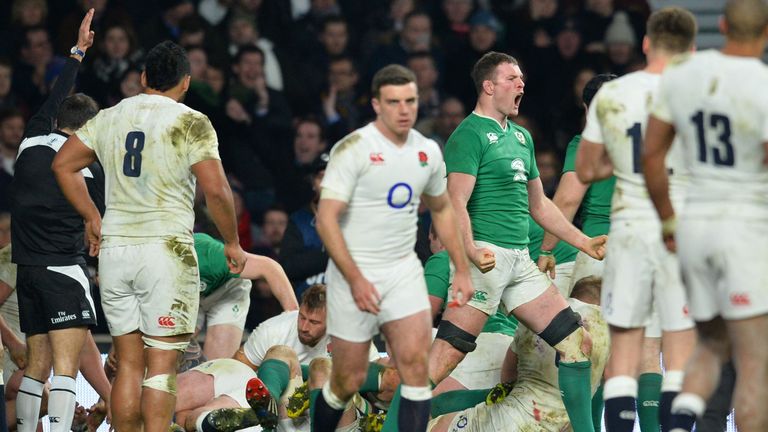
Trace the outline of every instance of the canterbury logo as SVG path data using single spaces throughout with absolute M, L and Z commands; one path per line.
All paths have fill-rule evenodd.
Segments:
M 750 299 L 748 294 L 744 293 L 738 293 L 734 294 L 731 294 L 730 299 L 732 305 L 737 306 L 749 306 L 751 303 Z
M 175 327 L 175 322 L 173 317 L 169 316 L 160 316 L 158 319 L 158 325 L 161 327 L 167 327 L 171 328 Z

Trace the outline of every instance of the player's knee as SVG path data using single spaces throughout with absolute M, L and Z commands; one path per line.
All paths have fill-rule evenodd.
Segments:
M 572 362 L 587 361 L 591 352 L 591 337 L 581 324 L 581 316 L 569 307 L 559 312 L 539 335 L 542 339 L 557 350 L 560 354 L 560 360 L 566 362 Z
M 183 341 L 173 342 L 162 340 L 157 339 L 145 336 L 142 336 L 142 340 L 144 343 L 145 348 L 151 348 L 160 350 L 165 351 L 177 351 L 181 353 L 185 352 L 190 342 L 188 341 Z
M 175 396 L 177 391 L 176 376 L 171 374 L 159 374 L 151 377 L 146 377 L 142 383 L 142 387 L 149 388 L 163 392 L 168 393 Z
M 311 388 L 321 388 L 327 380 L 331 373 L 331 360 L 327 358 L 315 358 L 310 362 L 309 369 L 308 386 Z
M 435 338 L 444 340 L 463 354 L 467 354 L 475 350 L 477 346 L 476 342 L 477 336 L 465 331 L 449 321 L 445 320 L 442 320 L 439 325 Z
M 291 372 L 291 377 L 301 373 L 300 365 L 298 361 L 297 355 L 291 347 L 284 345 L 275 345 L 268 349 L 264 357 L 265 360 L 270 359 L 282 361 L 288 365 Z

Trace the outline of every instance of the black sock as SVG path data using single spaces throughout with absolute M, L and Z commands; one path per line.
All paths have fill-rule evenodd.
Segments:
M 605 400 L 605 424 L 607 432 L 633 432 L 636 415 L 635 407 L 636 403 L 635 398 L 627 396 L 612 398 Z
M 344 412 L 344 409 L 335 409 L 328 404 L 322 391 L 320 391 L 315 402 L 314 416 L 311 420 L 311 428 L 312 432 L 334 432 Z
M 410 400 L 401 396 L 398 420 L 398 428 L 400 432 L 421 432 L 426 430 L 430 416 L 430 411 L 431 399 L 416 401 Z
M 679 392 L 674 392 L 666 391 L 661 394 L 659 409 L 659 421 L 662 431 L 667 431 L 671 430 L 671 412 L 672 402 Z
M 698 432 L 718 432 L 726 430 L 727 417 L 730 413 L 731 409 L 732 396 L 735 384 L 735 370 L 732 362 L 728 362 L 722 367 L 720 381 L 718 387 L 715 392 L 710 398 L 703 416 L 697 421 L 696 426 Z
M 696 420 L 696 416 L 693 412 L 686 410 L 679 410 L 679 411 L 670 415 L 670 430 L 679 429 L 690 432 L 693 428 L 694 424 Z
M 4 396 L 4 385 L 0 385 L 0 431 L 4 432 L 8 430 L 6 415 L 6 404 Z

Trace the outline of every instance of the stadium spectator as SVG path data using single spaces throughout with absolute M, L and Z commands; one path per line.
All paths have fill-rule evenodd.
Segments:
M 266 85 L 270 88 L 279 91 L 283 91 L 283 76 L 280 64 L 276 55 L 274 43 L 268 39 L 261 37 L 257 29 L 255 20 L 247 15 L 235 15 L 230 18 L 228 30 L 229 41 L 228 52 L 231 56 L 236 56 L 241 47 L 248 46 L 256 46 L 261 49 L 263 58 L 263 72 L 266 79 Z
M 152 16 L 148 22 L 142 23 L 142 29 L 140 36 L 143 47 L 153 47 L 162 41 L 169 40 L 176 42 L 179 40 L 180 32 L 180 24 L 184 18 L 194 14 L 194 4 L 189 0 L 161 0 L 159 3 L 159 14 Z
M 431 53 L 440 70 L 443 63 L 443 56 L 436 46 L 432 31 L 432 18 L 424 11 L 414 11 L 407 14 L 403 21 L 403 27 L 396 38 L 389 43 L 379 45 L 372 53 L 368 68 L 368 76 L 371 76 L 385 65 L 392 64 L 406 65 L 408 56 L 413 53 L 426 51 Z
M 416 76 L 419 95 L 419 103 L 418 118 L 422 120 L 434 119 L 439 113 L 439 108 L 444 96 L 441 90 L 438 86 L 440 80 L 440 76 L 435 64 L 434 59 L 428 52 L 419 52 L 409 55 L 406 66 L 413 71 Z
M 366 96 L 360 89 L 359 84 L 360 74 L 356 64 L 352 58 L 347 56 L 330 59 L 327 71 L 327 89 L 324 89 L 320 95 L 323 116 L 328 129 L 328 140 L 334 142 L 340 139 L 345 135 L 363 123 L 369 115 L 370 109 Z
M 63 67 L 65 59 L 54 55 L 48 31 L 45 27 L 38 26 L 24 28 L 19 51 L 20 55 L 19 62 L 14 70 L 13 80 L 20 97 L 26 100 L 32 110 L 36 110 L 48 94 L 51 81 L 58 75 Z

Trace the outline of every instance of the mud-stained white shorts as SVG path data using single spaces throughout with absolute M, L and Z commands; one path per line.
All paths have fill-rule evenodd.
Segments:
M 471 408 L 458 412 L 453 419 L 448 428 L 448 432 L 487 432 L 491 431 L 506 432 L 528 431 L 545 432 L 559 432 L 568 430 L 569 420 L 564 408 L 562 412 L 548 411 L 542 411 L 537 415 L 537 410 L 534 406 L 526 407 L 514 397 L 509 396 L 503 402 L 492 405 L 487 405 L 483 402 Z M 427 431 L 431 431 L 443 415 L 430 421 Z
M 569 298 L 572 288 L 572 278 L 575 265 L 575 261 L 555 264 L 555 277 L 552 281 L 558 289 L 558 290 L 564 298 Z
M 374 286 L 381 296 L 380 311 L 377 315 L 360 311 L 353 298 L 349 285 L 331 260 L 326 271 L 327 291 L 327 333 L 350 342 L 366 342 L 379 332 L 379 327 L 385 323 L 407 317 L 430 308 L 422 265 L 414 253 L 405 258 L 393 261 L 390 266 L 378 268 L 361 268 L 362 273 Z
M 499 333 L 487 333 L 483 332 L 476 338 L 477 348 L 468 354 L 449 375 L 470 390 L 491 388 L 501 381 L 501 368 L 508 349 L 513 340 L 512 336 Z
M 199 304 L 199 273 L 195 251 L 192 243 L 183 243 L 169 238 L 147 243 L 114 245 L 107 239 L 102 242 L 99 258 L 99 273 L 102 304 L 111 335 L 118 336 L 137 330 L 148 336 L 172 336 L 194 332 Z
M 228 396 L 237 402 L 241 407 L 246 408 L 250 407 L 245 397 L 246 391 L 246 384 L 252 378 L 257 376 L 256 372 L 248 366 L 238 360 L 232 359 L 217 359 L 205 362 L 191 369 L 191 370 L 207 374 L 213 377 L 214 381 L 214 397 L 218 397 L 224 395 Z
M 708 321 L 720 315 L 727 320 L 737 320 L 751 318 L 768 313 L 768 266 L 765 261 L 768 256 L 768 222 L 757 220 L 715 220 L 686 219 L 684 215 L 678 226 L 677 235 L 678 254 L 680 258 L 691 314 L 696 321 Z
M 232 325 L 244 330 L 245 324 L 250 303 L 250 293 L 252 284 L 251 280 L 235 278 L 228 281 L 208 296 L 200 298 L 200 304 L 197 319 L 197 328 L 201 330 L 204 326 L 223 325 Z
M 476 243 L 479 248 L 487 248 L 494 252 L 496 261 L 495 267 L 487 273 L 482 273 L 475 265 L 470 266 L 472 282 L 476 292 L 467 304 L 489 315 L 495 314 L 501 302 L 505 306 L 504 312 L 509 312 L 521 305 L 530 302 L 546 291 L 552 283 L 547 275 L 541 272 L 529 256 L 527 249 L 506 249 L 487 242 L 477 241 Z
M 662 331 L 679 331 L 693 328 L 694 324 L 688 313 L 685 291 L 682 282 L 677 256 L 667 251 L 661 239 L 658 221 L 621 221 L 612 223 L 606 250 L 606 265 L 604 270 L 601 303 L 604 317 L 610 325 L 622 328 L 633 328 L 644 327 L 650 324 L 654 307 L 658 315 Z

